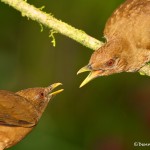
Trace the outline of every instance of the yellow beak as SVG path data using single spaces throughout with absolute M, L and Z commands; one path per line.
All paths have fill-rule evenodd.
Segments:
M 77 75 L 84 72 L 88 71 L 92 71 L 93 70 L 89 69 L 88 65 L 83 67 L 77 72 Z
M 51 85 L 47 88 L 50 88 L 51 91 L 57 87 L 63 84 L 61 83 L 55 83 Z M 64 90 L 65 89 L 61 89 L 56 91 L 55 91 L 49 94 L 50 98 L 52 95 L 52 97 L 58 94 Z
M 99 76 L 99 71 L 91 71 L 84 81 L 81 83 L 80 88 L 82 87 L 89 82 Z
M 78 71 L 77 74 L 77 75 L 84 72 L 89 71 L 90 71 L 89 75 L 87 76 L 85 80 L 81 83 L 80 88 L 82 87 L 89 82 L 95 78 L 98 77 L 101 72 L 100 70 L 96 70 L 98 71 L 90 69 L 88 65 L 86 66 L 85 66 Z

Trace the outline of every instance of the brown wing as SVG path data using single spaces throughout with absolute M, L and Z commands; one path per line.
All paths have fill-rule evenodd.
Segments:
M 1 90 L 0 91 L 0 125 L 15 126 L 30 127 L 35 126 L 39 118 L 38 117 L 38 113 L 33 105 L 26 99 L 12 92 Z

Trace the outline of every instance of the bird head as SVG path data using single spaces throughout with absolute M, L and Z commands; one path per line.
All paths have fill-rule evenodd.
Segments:
M 15 93 L 27 99 L 28 100 L 34 105 L 38 112 L 43 112 L 45 109 L 47 105 L 51 98 L 52 98 L 59 93 L 63 91 L 63 89 L 62 89 L 52 92 L 55 88 L 63 84 L 60 83 L 55 83 L 47 87 L 42 87 L 30 88 L 16 92 L 18 93 Z
M 100 76 L 105 76 L 125 71 L 125 70 L 128 65 L 128 61 L 126 58 L 127 48 L 126 51 L 122 48 L 124 48 L 122 44 L 117 41 L 112 41 L 105 44 L 100 48 L 93 53 L 90 59 L 89 64 L 83 67 L 79 70 L 77 74 L 87 71 L 89 71 L 90 72 L 86 79 L 84 80 L 80 86 L 81 87 L 88 83 L 90 81 Z M 125 47 L 126 49 L 126 46 Z

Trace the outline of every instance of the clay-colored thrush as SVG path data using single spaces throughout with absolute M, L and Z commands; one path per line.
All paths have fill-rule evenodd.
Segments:
M 90 71 L 90 73 L 80 86 L 81 87 L 93 79 L 98 77 L 100 76 L 104 76 L 116 73 L 125 72 L 133 72 L 137 71 L 142 67 L 148 62 L 150 61 L 150 0 L 126 0 L 119 8 L 115 10 L 111 17 L 108 20 L 105 27 L 104 32 L 104 36 L 106 40 L 105 44 L 93 53 L 91 57 L 88 65 L 82 68 L 78 71 L 78 74 L 82 72 L 89 71 Z
M 57 94 L 63 91 L 63 89 L 57 90 L 59 91 L 52 92 L 53 89 L 60 85 L 63 85 L 60 83 L 56 83 L 44 88 L 41 87 L 37 88 L 31 88 L 19 91 L 15 93 L 9 91 L 1 90 L 0 91 L 0 150 L 2 150 L 10 147 L 16 144 L 20 141 L 36 126 L 50 99 Z

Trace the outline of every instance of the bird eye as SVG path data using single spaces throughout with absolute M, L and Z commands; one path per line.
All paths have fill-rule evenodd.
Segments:
M 110 60 L 106 62 L 106 66 L 110 67 L 114 65 L 115 61 L 114 59 L 110 59 Z
M 44 93 L 42 91 L 40 94 L 41 99 L 42 98 L 44 97 Z

